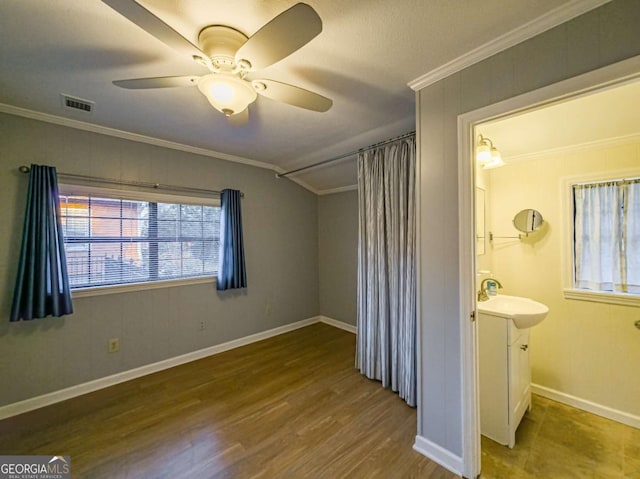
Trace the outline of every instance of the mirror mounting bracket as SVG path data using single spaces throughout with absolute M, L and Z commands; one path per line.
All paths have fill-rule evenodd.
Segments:
M 528 233 L 524 234 L 519 234 L 516 236 L 498 236 L 491 232 L 489 232 L 489 240 L 492 241 L 495 239 L 521 239 L 524 237 L 528 237 Z

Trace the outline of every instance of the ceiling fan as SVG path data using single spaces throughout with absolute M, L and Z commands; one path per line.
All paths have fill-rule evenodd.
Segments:
M 214 108 L 223 113 L 234 126 L 248 122 L 248 106 L 256 100 L 258 94 L 268 98 L 313 111 L 326 112 L 332 105 L 332 100 L 316 93 L 289 84 L 267 79 L 250 80 L 246 77 L 252 71 L 264 68 L 285 58 L 309 42 L 322 31 L 322 21 L 313 8 L 306 4 L 299 3 L 279 14 L 250 37 L 231 27 L 222 25 L 210 25 L 200 31 L 198 39 L 199 46 L 195 46 L 171 27 L 134 0 L 101 0 L 107 5 L 144 30 L 169 46 L 192 57 L 194 61 L 208 69 L 210 73 L 200 76 L 173 76 L 119 80 L 112 82 L 117 86 L 129 89 L 142 89 L 196 86 Z

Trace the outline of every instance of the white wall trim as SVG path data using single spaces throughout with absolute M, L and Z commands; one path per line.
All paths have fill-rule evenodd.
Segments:
M 251 166 L 271 170 L 277 173 L 285 173 L 283 169 L 273 164 L 203 148 L 121 130 L 77 120 L 27 109 L 7 104 L 0 103 L 0 113 L 4 113 L 36 120 L 85 131 L 123 139 L 165 148 L 180 151 Z M 287 178 L 317 195 L 318 191 L 305 182 L 295 178 Z
M 409 87 L 417 91 L 483 60 L 570 20 L 587 12 L 609 2 L 611 0 L 574 0 L 549 11 L 541 16 L 488 42 L 458 57 L 451 61 L 432 70 L 408 83 Z
M 465 477 L 474 478 L 480 474 L 481 467 L 480 460 L 481 454 L 478 432 L 480 428 L 479 397 L 479 382 L 477 362 L 477 321 L 472 319 L 478 316 L 476 297 L 477 284 L 476 267 L 476 221 L 475 166 L 472 143 L 473 138 L 472 125 L 464 121 L 464 117 L 458 117 L 458 197 L 459 267 L 460 321 L 461 374 L 462 436 L 462 470 Z
M 325 324 L 344 330 L 351 333 L 356 334 L 358 328 L 354 325 L 328 317 L 320 315 L 322 316 L 318 316 L 318 321 Z
M 355 326 L 322 316 L 316 316 L 299 321 L 209 347 L 126 371 L 73 386 L 67 388 L 17 402 L 0 407 L 0 420 L 69 399 L 114 385 L 200 359 L 276 336 L 320 322 L 355 333 Z
M 585 142 L 554 148 L 524 154 L 509 156 L 503 156 L 503 160 L 510 162 L 514 162 L 541 159 L 545 159 L 552 156 L 556 156 L 573 153 L 586 150 L 591 150 L 601 148 L 607 148 L 638 143 L 640 142 L 640 134 L 637 133 L 628 135 Z
M 606 406 L 540 385 L 536 384 L 531 384 L 532 393 L 537 394 L 543 397 L 574 407 L 627 425 L 636 428 L 640 429 L 640 416 L 635 415 Z
M 588 301 L 592 302 L 612 304 L 624 306 L 640 307 L 640 296 L 635 294 L 603 292 L 599 291 L 582 290 L 571 288 L 565 288 L 563 291 L 563 295 L 565 299 Z
M 421 436 L 417 434 L 413 448 L 414 450 L 456 474 L 462 476 L 463 462 L 461 457 L 453 454 L 449 451 Z
M 72 299 L 123 293 L 139 291 L 177 287 L 200 284 L 210 284 L 215 285 L 217 280 L 216 276 L 178 279 L 169 280 L 153 281 L 142 283 L 134 283 L 88 287 L 71 290 Z
M 334 194 L 339 193 L 356 190 L 357 190 L 359 185 L 355 184 L 353 185 L 349 185 L 330 189 L 322 190 L 318 190 L 317 194 L 321 196 L 324 195 Z

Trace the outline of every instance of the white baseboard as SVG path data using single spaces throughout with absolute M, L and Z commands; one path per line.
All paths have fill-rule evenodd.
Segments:
M 462 457 L 456 455 L 427 439 L 422 436 L 417 435 L 413 447 L 414 450 L 456 474 L 462 477 L 463 465 L 463 461 Z
M 332 318 L 320 315 L 322 316 L 318 316 L 318 321 L 329 325 L 349 332 L 355 334 L 357 330 L 356 326 L 342 321 L 336 320 Z
M 546 398 L 598 415 L 636 428 L 640 428 L 640 416 L 635 415 L 618 410 L 583 399 L 578 397 L 536 384 L 532 384 L 531 387 L 532 392 Z
M 296 322 L 199 350 L 108 376 L 35 397 L 10 404 L 0 407 L 0 420 L 59 402 L 140 377 L 193 361 L 246 345 L 295 330 L 320 322 L 344 329 L 351 325 L 320 316 L 316 316 Z

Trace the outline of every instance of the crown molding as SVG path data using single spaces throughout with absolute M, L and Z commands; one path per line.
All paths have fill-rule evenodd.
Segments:
M 275 165 L 255 160 L 180 143 L 121 130 L 94 124 L 79 120 L 71 119 L 1 103 L 0 104 L 0 112 L 37 120 L 81 130 L 91 132 L 166 148 L 195 154 L 271 170 L 278 168 Z
M 611 1 L 612 0 L 572 0 L 561 6 L 551 10 L 537 18 L 494 39 L 464 54 L 445 64 L 440 66 L 409 82 L 408 86 L 415 91 L 422 89 L 487 58 L 581 15 Z
M 350 185 L 329 189 L 323 190 L 319 190 L 317 194 L 321 196 L 339 193 L 356 190 L 358 189 L 358 184 L 353 184 L 355 185 Z
M 5 113 L 76 129 L 137 142 L 213 158 L 265 169 L 271 170 L 277 173 L 284 173 L 283 169 L 275 165 L 239 156 L 223 153 L 208 149 L 143 135 L 90 123 L 83 121 L 40 112 L 2 103 L 0 103 L 0 113 Z M 316 195 L 318 191 L 305 182 L 294 178 L 288 178 Z
M 516 163 L 523 161 L 542 159 L 553 156 L 563 155 L 580 151 L 619 146 L 629 144 L 635 144 L 640 143 L 640 133 L 636 133 L 623 136 L 609 138 L 596 140 L 537 151 L 535 152 L 503 157 L 504 162 Z

